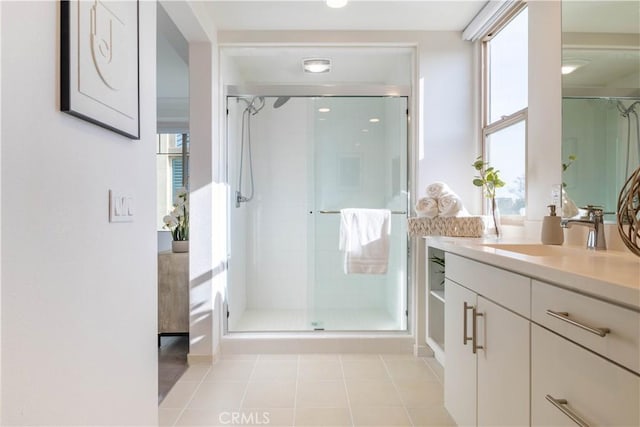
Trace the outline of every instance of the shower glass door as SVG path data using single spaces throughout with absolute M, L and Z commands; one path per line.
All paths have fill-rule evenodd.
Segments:
M 227 159 L 230 202 L 229 223 L 229 281 L 227 289 L 228 322 L 227 330 L 231 332 L 292 331 L 403 331 L 407 329 L 407 235 L 406 231 L 407 193 L 407 97 L 284 97 L 236 96 L 227 98 Z M 393 210 L 387 274 L 345 274 L 343 270 L 343 254 L 339 249 L 340 213 L 342 208 L 381 208 Z
M 334 97 L 314 99 L 314 131 L 312 197 L 312 219 L 309 223 L 311 253 L 310 266 L 310 303 L 311 325 L 315 330 L 386 331 L 407 329 L 407 234 L 406 230 L 407 192 L 407 99 L 403 97 Z M 344 270 L 344 252 L 339 250 L 340 210 L 345 208 L 387 209 L 392 210 L 389 258 L 386 274 L 346 274 Z

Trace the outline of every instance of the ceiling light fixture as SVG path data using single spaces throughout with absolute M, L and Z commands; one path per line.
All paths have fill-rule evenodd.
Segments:
M 326 0 L 326 3 L 328 7 L 333 8 L 341 8 L 347 5 L 348 1 L 349 0 Z
M 381 121 L 380 120 L 379 118 L 373 118 L 369 119 L 369 122 L 373 123 L 377 123 Z
M 332 111 L 329 109 L 331 108 L 324 107 L 322 107 L 318 109 L 318 112 L 325 113 Z
M 325 73 L 330 71 L 331 67 L 331 60 L 324 58 L 310 58 L 303 60 L 303 68 L 305 72 L 312 73 Z
M 562 75 L 566 75 L 571 73 L 580 68 L 591 63 L 587 60 L 581 59 L 568 59 L 564 61 L 562 65 L 561 70 Z

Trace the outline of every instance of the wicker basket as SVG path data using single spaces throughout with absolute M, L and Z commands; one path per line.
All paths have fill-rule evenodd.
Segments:
M 617 207 L 617 221 L 619 233 L 623 242 L 631 252 L 640 257 L 640 167 L 633 172 L 624 185 L 619 195 Z
M 410 236 L 427 236 L 431 235 L 436 236 L 467 237 L 482 237 L 485 229 L 485 222 L 482 216 L 470 216 L 468 217 L 437 217 L 433 218 L 417 217 L 408 219 L 408 231 Z

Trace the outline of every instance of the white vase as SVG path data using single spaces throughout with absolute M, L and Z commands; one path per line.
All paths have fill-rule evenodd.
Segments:
M 189 243 L 188 239 L 183 241 L 172 241 L 172 252 L 177 253 L 182 253 L 189 252 Z

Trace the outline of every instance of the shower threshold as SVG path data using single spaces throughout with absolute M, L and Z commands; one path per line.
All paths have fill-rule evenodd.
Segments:
M 336 353 L 387 354 L 415 354 L 415 337 L 406 331 L 396 332 L 340 332 L 310 331 L 308 332 L 255 332 L 230 333 L 221 337 L 221 354 L 332 354 Z
M 394 319 L 385 309 L 367 308 L 365 309 L 318 309 L 311 312 L 304 310 L 286 310 L 278 309 L 264 310 L 248 309 L 238 318 L 230 322 L 229 333 L 240 332 L 278 332 L 341 331 L 359 331 L 374 332 L 405 331 L 399 319 Z

